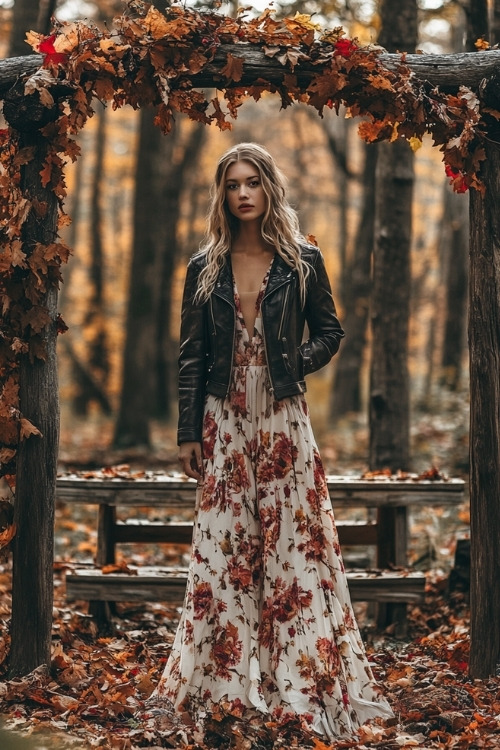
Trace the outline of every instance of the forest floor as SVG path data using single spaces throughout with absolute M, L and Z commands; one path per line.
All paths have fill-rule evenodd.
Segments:
M 357 605 L 357 616 L 376 676 L 395 713 L 395 718 L 384 724 L 365 725 L 355 737 L 328 743 L 287 718 L 282 723 L 243 721 L 240 717 L 219 713 L 202 732 L 183 715 L 175 723 L 169 715 L 148 718 L 143 705 L 162 674 L 179 618 L 179 609 L 161 604 L 119 605 L 112 629 L 99 632 L 84 603 L 66 601 L 64 575 L 77 561 L 90 561 L 95 551 L 95 506 L 57 506 L 54 625 L 52 663 L 23 678 L 7 679 L 6 673 L 9 645 L 10 587 L 10 560 L 6 560 L 0 570 L 0 671 L 0 709 L 4 724 L 0 731 L 0 750 L 68 750 L 72 748 L 105 748 L 120 750 L 151 748 L 270 750 L 274 748 L 310 748 L 317 750 L 353 748 L 387 750 L 402 748 L 500 748 L 500 678 L 472 681 L 467 675 L 469 615 L 466 593 L 449 591 L 448 573 L 453 563 L 455 539 L 468 531 L 468 511 L 466 505 L 458 511 L 423 511 L 411 518 L 412 564 L 428 573 L 426 602 L 409 610 L 407 638 L 396 639 L 390 629 L 377 633 L 365 606 Z M 177 469 L 173 430 L 155 429 L 155 451 L 109 451 L 110 426 L 86 423 L 62 432 L 61 468 L 96 468 L 119 463 L 142 468 Z M 320 440 L 327 473 L 354 473 L 361 468 L 366 442 L 365 427 L 351 424 L 350 431 L 339 429 L 334 438 Z M 419 438 L 421 461 L 434 462 L 435 456 L 450 454 L 451 413 L 437 425 L 427 420 Z M 120 550 L 124 559 L 145 563 L 155 563 L 166 550 L 136 545 Z M 451 474 L 460 475 L 464 452 L 463 438 L 455 426 L 454 437 L 457 459 L 450 462 Z M 182 547 L 175 554 L 186 554 Z

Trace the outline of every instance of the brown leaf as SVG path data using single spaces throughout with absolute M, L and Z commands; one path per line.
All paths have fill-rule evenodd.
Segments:
M 43 437 L 39 429 L 34 425 L 27 419 L 21 416 L 20 423 L 20 439 L 22 440 L 28 438 L 32 435 Z
M 230 130 L 232 129 L 231 123 L 227 122 L 225 118 L 225 113 L 221 110 L 220 103 L 216 96 L 211 102 L 214 108 L 214 112 L 211 116 L 216 122 L 221 131 Z
M 26 164 L 33 160 L 35 153 L 35 146 L 28 146 L 19 150 L 15 156 L 13 161 L 15 166 L 21 166 Z
M 0 450 L 0 462 L 5 464 L 10 462 L 15 456 L 17 451 L 14 449 L 6 447 L 2 447 Z
M 244 61 L 243 58 L 236 57 L 229 53 L 228 52 L 226 65 L 221 69 L 221 73 L 226 79 L 238 82 L 241 80 L 243 73 L 243 65 Z
M 52 322 L 48 311 L 43 307 L 34 304 L 31 309 L 25 312 L 22 316 L 22 324 L 26 329 L 29 325 L 34 332 L 39 333 L 44 330 L 44 328 Z
M 22 249 L 23 246 L 21 240 L 14 240 L 10 246 L 6 245 L 0 255 L 0 272 L 8 272 L 13 267 L 26 268 L 26 255 Z

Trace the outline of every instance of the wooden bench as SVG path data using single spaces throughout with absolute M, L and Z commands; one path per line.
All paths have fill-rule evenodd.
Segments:
M 115 563 L 116 545 L 120 543 L 149 543 L 190 544 L 192 534 L 192 520 L 158 522 L 144 521 L 126 518 L 127 510 L 136 507 L 162 508 L 173 515 L 193 514 L 196 483 L 176 475 L 149 473 L 137 479 L 68 475 L 57 479 L 57 499 L 69 503 L 95 504 L 99 507 L 96 566 L 82 566 L 66 575 L 67 595 L 69 599 L 87 599 L 93 603 L 91 610 L 99 617 L 104 613 L 98 602 L 180 599 L 185 590 L 186 570 L 139 568 L 131 574 L 112 573 L 103 575 L 101 567 Z M 424 574 L 394 571 L 407 566 L 408 528 L 408 510 L 409 506 L 456 505 L 464 500 L 464 481 L 456 479 L 433 481 L 400 480 L 391 478 L 363 479 L 341 476 L 328 476 L 328 487 L 335 511 L 346 508 L 378 509 L 379 519 L 362 522 L 337 522 L 341 545 L 375 545 L 377 552 L 377 566 L 393 570 L 377 573 L 364 572 L 348 572 L 352 599 L 388 603 L 392 610 L 388 613 L 389 621 L 403 622 L 405 618 L 405 604 L 423 600 L 425 580 Z M 383 526 L 378 522 L 383 511 Z M 117 517 L 124 511 L 125 517 Z
M 106 573 L 93 567 L 76 569 L 71 575 L 67 575 L 67 596 L 71 599 L 95 600 L 110 602 L 124 601 L 130 602 L 160 601 L 182 603 L 185 591 L 187 576 L 187 568 L 133 566 L 129 565 L 127 573 L 116 572 Z M 404 575 L 395 571 L 349 570 L 347 576 L 352 600 L 392 603 L 417 603 L 423 601 L 425 588 L 425 577 L 424 573 L 404 571 Z

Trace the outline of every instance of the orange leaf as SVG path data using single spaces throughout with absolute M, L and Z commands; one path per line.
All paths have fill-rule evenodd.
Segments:
M 331 750 L 332 745 L 328 745 L 316 738 L 313 738 L 314 746 L 314 750 Z
M 43 187 L 46 187 L 50 181 L 52 176 L 52 164 L 49 162 L 45 162 L 43 169 L 40 171 L 40 175 Z
M 490 49 L 490 43 L 484 39 L 483 38 L 479 38 L 475 41 L 474 46 L 479 50 L 486 50 Z
M 13 523 L 0 532 L 0 550 L 7 546 L 16 534 L 17 529 L 16 524 Z
M 129 568 L 126 562 L 122 560 L 122 562 L 116 564 L 112 564 L 106 565 L 101 568 L 103 574 L 106 575 L 106 574 L 121 573 L 132 575 L 137 575 L 137 569 Z

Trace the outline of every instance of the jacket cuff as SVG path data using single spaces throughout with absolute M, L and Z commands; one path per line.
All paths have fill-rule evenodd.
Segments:
M 177 445 L 188 442 L 202 442 L 202 436 L 200 431 L 192 429 L 184 428 L 180 428 L 177 433 Z

